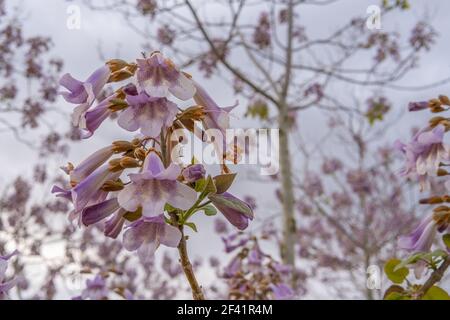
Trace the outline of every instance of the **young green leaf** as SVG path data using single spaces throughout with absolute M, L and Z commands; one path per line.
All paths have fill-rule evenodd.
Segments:
M 399 284 L 403 282 L 408 275 L 410 271 L 406 268 L 404 268 L 404 267 L 397 270 L 395 270 L 395 267 L 401 263 L 401 260 L 397 259 L 392 259 L 388 261 L 387 261 L 385 265 L 384 270 L 388 278 L 394 283 L 395 283 Z

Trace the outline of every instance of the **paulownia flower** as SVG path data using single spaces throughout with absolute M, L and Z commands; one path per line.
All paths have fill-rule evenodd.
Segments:
M 182 235 L 180 231 L 175 227 L 170 225 L 165 222 L 163 213 L 153 217 L 145 217 L 133 222 L 125 232 L 123 238 L 123 244 L 126 249 L 130 251 L 134 251 L 136 250 L 141 261 L 145 263 L 150 261 L 159 245 L 162 244 L 169 247 L 177 247 L 181 239 Z
M 81 119 L 85 113 L 91 106 L 109 79 L 111 73 L 109 67 L 105 65 L 97 70 L 84 82 L 78 80 L 74 78 L 69 74 L 63 75 L 59 82 L 61 86 L 65 87 L 69 91 L 60 93 L 68 103 L 79 104 L 74 110 L 72 117 L 73 125 L 78 127 Z
M 98 300 L 102 300 L 107 298 L 108 294 L 108 288 L 107 288 L 105 279 L 100 275 L 97 275 L 93 280 L 89 280 L 89 278 L 86 282 L 86 289 L 83 290 L 81 296 L 82 299 Z
M 396 143 L 396 148 L 404 153 L 406 160 L 404 168 L 400 172 L 403 176 L 418 177 L 422 190 L 426 187 L 428 175 L 435 175 L 439 168 L 439 164 L 443 161 L 448 161 L 450 158 L 450 151 L 449 146 L 443 143 L 443 139 L 445 132 L 445 128 L 442 124 L 433 128 L 426 128 L 421 130 L 415 135 L 410 143 L 404 144 L 398 141 Z
M 137 80 L 140 91 L 146 92 L 149 96 L 158 98 L 167 97 L 169 92 L 181 100 L 187 100 L 192 98 L 195 93 L 195 87 L 192 80 L 184 74 L 174 65 L 172 61 L 166 58 L 159 52 L 156 51 L 151 53 L 150 57 L 145 59 L 137 59 L 138 68 L 137 73 Z
M 162 161 L 156 153 L 151 152 L 146 158 L 141 172 L 136 174 L 129 174 L 131 183 L 125 186 L 125 188 L 119 192 L 118 201 L 121 207 L 131 212 L 135 211 L 141 206 L 143 216 L 150 217 L 157 216 L 163 212 L 165 204 L 167 203 L 176 208 L 187 210 L 195 203 L 197 196 L 196 192 L 188 186 L 181 183 L 177 179 L 181 172 L 180 167 L 172 162 L 168 168 L 164 168 Z
M 120 113 L 118 120 L 118 125 L 125 129 L 132 132 L 140 129 L 141 134 L 151 137 L 157 137 L 161 134 L 161 129 L 168 127 L 172 124 L 178 110 L 176 104 L 164 98 L 155 98 L 149 96 L 144 92 L 137 95 L 127 95 L 126 97 L 129 107 Z

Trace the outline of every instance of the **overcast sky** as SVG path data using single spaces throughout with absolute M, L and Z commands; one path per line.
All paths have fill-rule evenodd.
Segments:
M 54 55 L 64 58 L 65 72 L 70 72 L 77 78 L 84 79 L 96 68 L 103 63 L 99 56 L 99 49 L 108 58 L 118 57 L 127 60 L 134 60 L 142 50 L 143 40 L 123 24 L 123 20 L 117 14 L 91 11 L 83 5 L 81 1 L 48 0 L 44 1 L 23 0 L 16 2 L 22 4 L 23 11 L 26 15 L 25 30 L 30 35 L 41 35 L 50 36 L 54 43 Z M 400 32 L 425 15 L 432 19 L 432 23 L 439 33 L 439 39 L 433 48 L 420 63 L 420 68 L 410 73 L 399 85 L 417 85 L 426 84 L 450 76 L 450 65 L 449 52 L 450 36 L 448 32 L 450 25 L 448 17 L 450 10 L 450 0 L 412 0 L 412 9 L 386 21 L 382 19 L 382 28 L 394 28 Z M 377 0 L 343 0 L 334 5 L 308 10 L 301 16 L 313 37 L 327 34 L 356 15 L 365 15 L 366 8 L 372 4 L 378 4 Z M 7 134 L 2 134 L 0 138 L 1 147 L 13 148 L 14 152 L 1 153 L 0 162 L 0 182 L 5 181 L 19 174 L 30 174 L 36 158 L 34 152 L 25 146 L 19 145 Z M 75 152 L 71 153 L 71 160 L 77 162 L 91 151 L 109 143 L 112 135 L 116 139 L 127 136 L 122 130 L 106 127 L 93 137 L 90 143 L 77 144 Z M 241 179 L 235 187 L 235 192 L 241 194 L 253 192 L 260 201 L 259 205 L 268 212 L 276 211 L 277 205 L 273 200 L 273 187 L 260 187 L 258 184 Z M 446 85 L 435 89 L 416 92 L 390 92 L 389 98 L 394 102 L 394 110 L 405 110 L 407 103 L 412 100 L 428 99 L 442 93 L 449 93 L 450 86 Z M 205 87 L 213 93 L 220 105 L 232 105 L 235 99 L 230 88 L 224 88 L 219 79 L 205 81 Z M 81 5 L 81 30 L 70 30 L 66 27 L 67 7 L 74 4 Z M 422 124 L 425 117 L 417 115 L 406 115 L 398 125 L 396 132 L 406 138 L 412 124 Z M 201 248 L 200 243 L 204 242 L 205 232 L 193 238 L 192 244 Z M 220 245 L 218 238 L 211 240 L 210 253 Z M 234 119 L 234 126 L 249 125 L 245 120 Z M 68 111 L 72 107 L 61 101 L 57 106 Z M 199 228 L 212 228 L 210 222 L 206 223 L 202 221 Z M 61 118 L 50 119 L 57 127 L 61 122 Z M 195 68 L 189 71 L 197 78 L 201 76 Z M 59 158 L 53 162 L 65 163 L 69 159 Z M 315 130 L 306 130 L 306 135 L 315 135 Z M 200 12 L 202 14 L 221 15 L 217 12 Z M 236 112 L 241 115 L 245 109 L 243 107 Z M 257 214 L 265 215 L 258 209 Z

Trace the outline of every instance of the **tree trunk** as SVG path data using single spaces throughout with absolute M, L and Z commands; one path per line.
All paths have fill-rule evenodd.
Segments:
M 296 227 L 294 213 L 294 200 L 292 178 L 292 171 L 289 144 L 289 119 L 286 104 L 280 106 L 278 123 L 279 127 L 279 143 L 281 179 L 282 190 L 281 188 L 283 215 L 283 238 L 281 246 L 281 254 L 283 263 L 295 267 L 295 254 L 296 232 Z

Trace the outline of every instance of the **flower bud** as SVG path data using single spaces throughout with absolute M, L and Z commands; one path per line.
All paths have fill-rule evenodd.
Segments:
M 139 162 L 137 159 L 130 157 L 122 157 L 124 158 L 120 159 L 120 166 L 123 168 L 136 168 L 140 166 Z
M 132 143 L 131 143 L 127 141 L 115 141 L 112 143 L 113 149 L 113 151 L 116 153 L 126 152 L 135 148 Z
M 191 183 L 203 178 L 204 178 L 206 172 L 204 166 L 201 164 L 194 164 L 185 168 L 182 172 L 183 177 L 187 182 Z
M 121 190 L 125 187 L 124 186 L 123 182 L 119 180 L 115 181 L 111 180 L 109 180 L 105 182 L 102 187 L 101 190 L 108 192 L 120 191 Z

